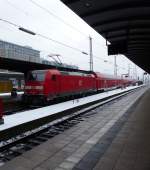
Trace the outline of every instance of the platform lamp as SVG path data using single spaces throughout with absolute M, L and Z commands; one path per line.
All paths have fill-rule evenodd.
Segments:
M 24 27 L 19 27 L 18 29 L 24 32 L 32 35 L 36 35 L 36 33 L 30 30 L 23 28 Z

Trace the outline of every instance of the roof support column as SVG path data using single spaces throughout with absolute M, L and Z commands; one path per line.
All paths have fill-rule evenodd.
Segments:
M 90 53 L 90 63 L 89 61 L 90 65 L 90 71 L 93 71 L 93 54 L 92 43 L 92 39 L 89 35 L 89 39 Z

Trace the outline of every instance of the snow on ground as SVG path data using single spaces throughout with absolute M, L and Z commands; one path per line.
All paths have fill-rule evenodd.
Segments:
M 28 111 L 25 111 L 21 112 L 11 115 L 4 116 L 4 124 L 0 125 L 0 131 L 16 126 L 24 123 L 32 121 L 36 119 L 40 119 L 40 118 L 55 114 L 60 112 L 63 111 L 79 106 L 87 103 L 108 97 L 118 93 L 127 91 L 138 87 L 140 86 L 130 86 L 132 87 L 128 87 L 125 89 L 118 89 L 94 95 L 73 100 L 57 104 L 40 108 Z

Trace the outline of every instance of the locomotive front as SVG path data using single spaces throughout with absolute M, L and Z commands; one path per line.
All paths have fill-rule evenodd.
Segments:
M 44 88 L 46 73 L 46 71 L 42 70 L 43 71 L 37 70 L 33 71 L 30 71 L 27 75 L 27 77 L 25 81 L 24 95 L 23 98 L 24 102 L 29 103 L 34 103 L 34 104 L 44 100 L 45 96 L 44 92 Z
M 57 97 L 57 95 L 59 92 L 58 84 L 59 84 L 59 78 L 60 73 L 58 70 L 52 69 L 50 70 L 38 70 L 30 71 L 27 76 L 25 83 L 25 88 L 23 97 L 23 101 L 26 103 L 33 104 L 46 104 L 50 101 Z

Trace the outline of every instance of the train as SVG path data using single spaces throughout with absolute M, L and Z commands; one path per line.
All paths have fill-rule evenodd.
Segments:
M 79 72 L 61 71 L 57 69 L 49 69 L 47 70 L 36 70 L 30 71 L 27 75 L 25 83 L 24 93 L 23 97 L 23 101 L 27 103 L 37 104 L 43 104 L 58 98 L 65 98 L 69 96 L 81 95 L 82 96 L 86 95 L 88 93 L 97 93 L 101 91 L 104 91 L 117 88 L 122 88 L 131 85 L 135 85 L 136 81 L 136 80 L 128 78 L 125 78 L 109 75 L 96 72 L 87 73 Z
M 18 91 L 23 91 L 24 89 L 24 74 L 22 73 L 16 72 L 12 72 L 4 70 L 1 70 L 0 73 L 0 94 L 9 93 L 11 93 L 11 96 L 16 96 Z M 3 124 L 4 122 L 3 118 L 4 106 L 3 102 L 3 98 L 1 95 L 0 100 L 0 124 Z
M 22 73 L 17 72 L 1 71 L 0 74 L 0 93 L 12 93 L 12 95 L 14 91 L 23 91 L 24 89 L 24 74 Z

